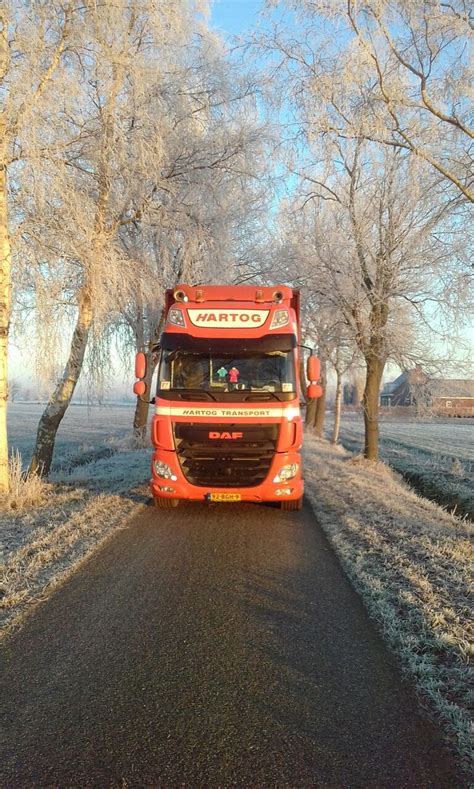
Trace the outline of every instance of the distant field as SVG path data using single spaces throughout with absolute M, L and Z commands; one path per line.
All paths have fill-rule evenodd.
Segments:
M 453 419 L 436 421 L 432 420 L 420 421 L 413 419 L 402 420 L 398 418 L 390 421 L 381 421 L 380 430 L 382 445 L 395 444 L 434 455 L 440 455 L 470 463 L 474 462 L 474 420 L 468 419 Z M 357 414 L 348 414 L 343 416 L 342 423 L 342 434 L 349 438 L 360 440 L 362 446 L 364 427 L 362 418 Z
M 91 406 L 73 404 L 68 409 L 58 431 L 54 459 L 54 467 L 82 454 L 86 455 L 127 435 L 131 431 L 134 412 L 134 404 L 119 406 L 115 405 Z M 19 403 L 11 403 L 8 409 L 8 427 L 10 448 L 21 453 L 24 463 L 28 463 L 34 445 L 38 423 L 44 408 L 43 404 Z
M 393 419 L 383 418 L 380 424 L 380 457 L 408 478 L 424 494 L 450 507 L 456 507 L 460 513 L 474 516 L 474 419 L 447 419 L 417 420 L 413 418 L 401 419 L 397 417 Z M 342 416 L 340 441 L 351 451 L 360 451 L 363 447 L 364 426 L 362 415 L 351 413 Z

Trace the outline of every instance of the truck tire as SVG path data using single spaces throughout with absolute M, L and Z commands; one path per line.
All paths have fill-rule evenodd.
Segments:
M 288 511 L 301 510 L 303 506 L 303 497 L 299 498 L 301 499 L 295 500 L 284 500 L 280 502 L 280 506 L 281 510 Z
M 177 507 L 179 503 L 179 499 L 174 499 L 163 497 L 154 497 L 154 503 L 155 507 L 164 509 L 173 508 Z

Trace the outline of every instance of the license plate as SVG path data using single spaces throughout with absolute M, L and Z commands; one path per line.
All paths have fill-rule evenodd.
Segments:
M 208 496 L 209 500 L 215 502 L 230 502 L 241 501 L 241 494 L 235 493 L 210 493 Z

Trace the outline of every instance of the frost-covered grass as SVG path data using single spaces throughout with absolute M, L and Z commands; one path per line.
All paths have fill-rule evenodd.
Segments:
M 0 629 L 7 630 L 18 623 L 32 605 L 45 597 L 76 568 L 82 560 L 114 531 L 126 525 L 128 519 L 144 505 L 149 496 L 146 481 L 148 477 L 149 450 L 122 452 L 114 456 L 114 463 L 104 466 L 104 460 L 89 464 L 85 473 L 72 475 L 68 485 L 61 484 L 51 485 L 42 505 L 30 510 L 7 515 L 0 514 L 0 545 L 3 556 L 0 572 Z
M 2 499 L 2 508 L 6 510 L 16 510 L 21 511 L 39 505 L 44 501 L 48 488 L 48 483 L 37 474 L 25 475 L 23 467 L 22 459 L 18 449 L 10 454 L 8 470 L 9 476 L 9 490 L 5 499 Z
M 473 552 L 469 534 L 469 523 L 452 515 L 408 488 L 397 474 L 382 463 L 373 464 L 307 435 L 305 446 L 305 467 L 306 489 L 316 515 L 338 555 L 344 568 L 394 652 L 398 655 L 405 671 L 413 678 L 422 697 L 437 714 L 449 738 L 455 745 L 465 765 L 473 755 L 469 711 L 472 700 L 472 675 L 468 664 L 473 655 L 472 604 L 469 595 L 472 573 Z
M 423 494 L 460 514 L 474 518 L 474 419 L 434 419 L 396 418 L 392 419 L 382 416 L 380 424 L 380 457 L 403 475 Z M 359 452 L 363 445 L 364 429 L 362 415 L 350 412 L 342 417 L 340 439 L 344 446 L 352 451 Z
M 44 598 L 75 569 L 82 560 L 115 530 L 125 525 L 130 516 L 139 509 L 148 498 L 147 480 L 149 476 L 150 448 L 136 449 L 129 433 L 134 408 L 118 407 L 90 408 L 77 406 L 69 409 L 59 431 L 54 464 L 48 483 L 40 482 L 33 488 L 33 480 L 28 491 L 22 488 L 21 461 L 15 454 L 15 500 L 25 503 L 25 495 L 35 494 L 27 506 L 5 507 L 0 513 L 0 629 L 6 631 L 17 625 L 33 604 Z M 15 450 L 22 449 L 27 460 L 33 446 L 36 428 L 43 406 L 15 404 L 10 409 L 10 439 Z

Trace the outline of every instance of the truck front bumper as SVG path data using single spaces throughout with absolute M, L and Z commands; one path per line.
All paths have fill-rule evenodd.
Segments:
M 218 493 L 240 494 L 240 501 L 257 502 L 273 502 L 285 500 L 298 500 L 303 496 L 304 488 L 304 483 L 301 477 L 301 456 L 298 452 L 279 453 L 275 454 L 267 478 L 260 484 L 256 486 L 239 488 L 233 487 L 196 486 L 189 482 L 183 475 L 176 453 L 162 450 L 156 450 L 153 456 L 152 463 L 152 477 L 150 481 L 151 493 L 155 497 L 175 498 L 194 501 L 204 501 L 209 499 L 209 494 Z M 298 464 L 298 471 L 294 478 L 280 482 L 272 482 L 281 468 L 290 464 Z M 171 470 L 173 479 L 164 478 L 156 474 L 155 467 L 155 461 L 166 464 Z

